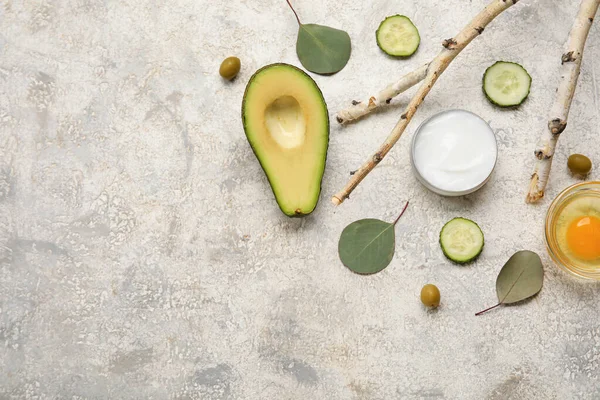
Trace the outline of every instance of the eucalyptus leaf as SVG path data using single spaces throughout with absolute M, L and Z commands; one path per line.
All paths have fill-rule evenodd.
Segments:
M 298 34 L 296 46 L 296 50 L 299 60 L 306 69 L 312 72 L 320 74 L 332 74 L 337 72 L 344 68 L 350 58 L 351 52 L 351 40 L 347 32 L 329 27 L 315 24 L 300 24 Z
M 338 250 L 340 258 L 343 264 L 354 272 L 367 275 L 376 273 L 387 267 L 393 258 L 395 250 L 395 234 L 394 227 L 408 206 L 407 202 L 401 213 L 393 223 L 389 223 L 376 219 L 364 219 L 356 221 L 346 226 L 341 235 L 338 245 Z
M 479 315 L 503 304 L 509 304 L 521 301 L 536 295 L 542 289 L 544 275 L 543 270 L 543 266 L 539 255 L 534 252 L 524 250 L 516 253 L 505 263 L 498 276 L 496 282 L 496 290 L 499 303 L 474 315 Z
M 343 264 L 354 272 L 361 274 L 371 274 L 379 272 L 389 265 L 393 257 L 395 249 L 395 234 L 392 224 L 376 219 L 364 219 L 353 222 L 344 229 L 340 238 L 338 249 L 340 258 Z
M 524 250 L 526 251 L 520 251 L 511 256 L 498 275 L 496 283 L 496 289 L 499 302 L 503 304 L 509 304 L 521 301 L 533 296 L 541 290 L 544 276 L 542 263 L 539 255 L 533 252 Z

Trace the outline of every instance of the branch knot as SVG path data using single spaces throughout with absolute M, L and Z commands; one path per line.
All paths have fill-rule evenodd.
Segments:
M 535 157 L 539 160 L 542 160 L 544 157 L 544 152 L 540 150 L 535 150 L 534 153 Z
M 553 135 L 558 135 L 562 133 L 565 129 L 567 125 L 566 121 L 559 118 L 554 118 L 556 119 L 552 119 L 548 124 L 548 127 Z
M 576 58 L 572 56 L 574 52 L 572 51 L 570 51 L 562 55 L 561 60 L 561 64 L 563 64 L 567 62 L 572 62 L 576 60 Z
M 552 158 L 552 154 L 547 153 L 545 150 L 541 149 L 538 149 L 534 151 L 534 153 L 535 157 L 539 160 L 546 160 Z
M 445 39 L 442 43 L 443 47 L 444 47 L 447 49 L 451 50 L 455 49 L 457 45 L 457 41 L 453 38 L 448 38 L 450 39 Z

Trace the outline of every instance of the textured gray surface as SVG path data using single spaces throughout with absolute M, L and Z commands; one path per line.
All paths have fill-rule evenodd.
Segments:
M 579 1 L 523 0 L 500 17 L 453 63 L 433 90 L 402 140 L 345 204 L 334 210 L 328 199 L 387 135 L 407 97 L 401 97 L 392 108 L 344 129 L 333 124 L 321 203 L 314 214 L 302 220 L 287 219 L 277 208 L 267 182 L 244 137 L 238 112 L 245 84 L 255 69 L 272 62 L 298 63 L 294 49 L 297 26 L 284 1 L 134 0 L 1 0 L 0 5 L 0 398 L 129 398 L 260 399 L 533 399 L 600 398 L 600 335 L 597 284 L 578 281 L 561 272 L 549 260 L 543 244 L 543 218 L 550 199 L 574 180 L 566 173 L 566 158 L 570 152 L 584 152 L 599 164 L 600 27 L 592 28 L 568 128 L 560 142 L 547 199 L 535 207 L 523 203 L 535 142 L 544 125 L 557 80 L 557 62 Z M 455 34 L 486 3 L 482 0 L 408 1 L 295 0 L 302 20 L 345 28 L 353 39 L 353 54 L 347 67 L 334 77 L 315 76 L 333 113 L 350 99 L 362 97 L 436 54 L 441 40 Z M 426 191 L 411 173 L 408 155 L 409 136 L 422 119 L 451 106 L 473 110 L 491 123 L 499 141 L 499 165 L 486 188 L 465 198 L 445 199 Z M 412 204 L 397 229 L 397 253 L 391 265 L 380 274 L 365 278 L 348 272 L 337 259 L 337 238 L 345 225 L 364 216 L 391 220 L 408 198 Z M 537 299 L 476 318 L 473 313 L 495 302 L 494 278 L 511 253 L 526 247 L 543 255 L 547 280 Z M 497 58 L 523 63 L 534 78 L 531 96 L 520 110 L 501 111 L 490 106 L 481 92 L 481 74 Z M 487 243 L 482 258 L 474 265 L 459 268 L 445 261 L 436 242 L 442 223 L 458 214 L 475 219 L 483 227 Z M 419 51 L 409 61 L 386 58 L 375 45 L 374 32 L 382 17 L 397 12 L 411 16 L 423 37 Z M 441 287 L 443 305 L 435 312 L 424 310 L 418 299 L 419 289 L 429 281 Z M 244 68 L 235 83 L 224 83 L 216 73 L 221 59 L 232 54 L 240 57 Z

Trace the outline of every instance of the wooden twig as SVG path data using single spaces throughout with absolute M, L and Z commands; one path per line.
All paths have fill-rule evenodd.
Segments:
M 405 75 L 396 82 L 392 83 L 375 95 L 370 97 L 364 101 L 352 101 L 352 104 L 346 108 L 338 112 L 336 118 L 338 123 L 343 124 L 354 121 L 374 111 L 378 108 L 385 104 L 389 104 L 392 99 L 415 85 L 426 78 L 429 63 L 427 63 Z
M 536 162 L 526 198 L 526 203 L 534 203 L 543 197 L 550 173 L 553 157 L 559 136 L 566 128 L 568 115 L 577 85 L 585 43 L 596 13 L 600 4 L 600 0 L 582 0 L 577 16 L 570 32 L 565 46 L 565 50 L 561 57 L 560 80 L 553 105 L 550 110 L 550 116 L 547 127 L 544 131 L 534 153 Z
M 428 66 L 425 79 L 409 103 L 397 124 L 381 146 L 353 175 L 344 188 L 333 196 L 332 201 L 335 206 L 342 203 L 375 166 L 379 164 L 401 136 L 419 107 L 439 77 L 453 60 L 473 39 L 481 34 L 486 26 L 497 16 L 505 10 L 518 2 L 518 0 L 492 0 L 456 37 L 444 40 L 442 44 L 444 48 Z

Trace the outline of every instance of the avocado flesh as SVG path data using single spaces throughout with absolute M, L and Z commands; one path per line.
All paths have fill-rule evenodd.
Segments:
M 296 67 L 286 64 L 272 64 L 262 68 L 253 75 L 247 85 L 242 105 L 242 118 L 246 136 L 269 181 L 277 202 L 282 212 L 291 217 L 298 217 L 310 214 L 315 208 L 319 197 L 325 165 L 329 134 L 329 122 L 327 106 L 320 90 L 312 78 Z

